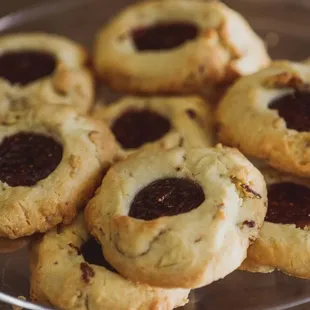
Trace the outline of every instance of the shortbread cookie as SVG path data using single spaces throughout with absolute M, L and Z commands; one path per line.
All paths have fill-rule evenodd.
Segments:
M 155 152 L 152 148 L 146 149 L 131 156 L 111 168 L 104 179 L 101 187 L 86 207 L 86 218 L 90 232 L 101 242 L 106 259 L 122 274 L 136 281 L 156 286 L 194 288 L 208 284 L 227 275 L 240 266 L 245 257 L 250 241 L 255 239 L 262 224 L 266 211 L 266 186 L 261 174 L 239 151 L 219 146 L 215 148 L 198 148 L 190 150 L 183 148 Z
M 310 235 L 310 179 L 304 179 L 281 173 L 273 169 L 269 168 L 262 171 L 268 186 L 268 209 L 265 221 L 260 232 L 257 240 L 249 248 L 247 258 L 242 266 L 244 270 L 253 271 L 251 265 L 255 264 L 261 268 L 278 269 L 286 273 L 297 277 L 306 278 L 310 278 L 310 247 L 309 243 Z
M 67 107 L 46 106 L 21 113 L 11 113 L 6 119 L 6 123 L 0 123 L 0 237 L 7 237 L 13 239 L 39 232 L 43 232 L 62 222 L 69 223 L 75 215 L 78 208 L 82 207 L 91 196 L 101 180 L 104 171 L 110 164 L 115 151 L 115 143 L 112 135 L 105 125 L 85 117 L 78 116 L 77 112 Z
M 89 71 L 84 66 L 87 59 L 86 54 L 83 48 L 74 42 L 64 37 L 42 33 L 22 33 L 20 34 L 6 35 L 0 37 L 0 106 L 0 115 L 5 116 L 8 110 L 15 109 L 23 109 L 23 106 L 48 104 L 69 105 L 75 108 L 80 112 L 84 112 L 88 111 L 93 101 L 94 93 L 93 79 Z
M 198 147 L 213 146 L 215 138 L 214 124 L 214 120 L 211 108 L 208 104 L 198 97 L 155 97 L 151 98 L 139 97 L 126 97 L 113 104 L 95 109 L 93 113 L 93 117 L 106 122 L 110 127 L 115 136 L 119 146 L 119 156 L 125 156 L 145 146 L 154 145 L 160 148 L 169 149 L 177 146 L 192 147 Z
M 277 169 L 302 176 L 310 176 L 310 120 L 309 116 L 310 106 L 310 66 L 304 64 L 284 61 L 276 62 L 268 68 L 251 76 L 241 78 L 229 91 L 220 104 L 218 111 L 219 135 L 220 140 L 226 144 L 237 147 L 246 154 L 267 160 L 269 164 Z
M 156 0 L 142 2 L 130 6 L 113 19 L 100 31 L 95 46 L 94 63 L 99 76 L 113 88 L 120 90 L 149 93 L 166 92 L 193 92 L 225 82 L 230 82 L 240 76 L 252 73 L 265 66 L 269 63 L 269 57 L 262 41 L 253 31 L 241 15 L 219 2 L 176 0 Z
M 32 244 L 30 248 L 31 283 L 31 296 L 33 300 L 52 305 L 60 309 L 85 310 L 93 309 L 108 310 L 114 309 L 121 310 L 145 310 L 152 309 L 156 310 L 165 309 L 169 310 L 187 303 L 189 290 L 183 289 L 170 289 L 154 288 L 147 285 L 131 282 L 120 275 L 103 257 L 101 247 L 86 231 L 83 215 L 79 215 L 71 225 L 61 229 L 55 229 Z

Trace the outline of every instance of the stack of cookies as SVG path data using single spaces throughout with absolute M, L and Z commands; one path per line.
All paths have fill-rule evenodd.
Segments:
M 30 236 L 31 299 L 64 310 L 114 309 L 123 310 L 171 309 L 187 304 L 190 290 L 207 285 L 226 276 L 237 269 L 266 272 L 276 269 L 301 277 L 308 277 L 308 214 L 310 163 L 308 131 L 310 127 L 308 112 L 310 68 L 307 63 L 276 62 L 271 64 L 263 42 L 253 31 L 243 17 L 220 2 L 193 0 L 152 0 L 133 5 L 121 12 L 97 33 L 91 68 L 86 51 L 76 43 L 62 37 L 39 33 L 7 35 L 0 37 L 0 236 L 6 244 Z M 94 105 L 95 74 L 105 85 L 128 94 L 110 105 Z M 270 207 L 267 212 L 267 181 Z

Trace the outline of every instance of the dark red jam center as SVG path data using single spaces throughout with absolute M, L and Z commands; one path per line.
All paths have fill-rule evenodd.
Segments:
M 310 189 L 307 187 L 293 183 L 279 183 L 277 184 L 273 184 L 268 187 L 268 209 L 266 217 L 266 221 L 274 223 L 289 224 L 296 224 L 296 226 L 302 228 L 310 223 Z
M 51 137 L 40 134 L 27 132 L 22 132 L 5 138 L 0 145 L 0 180 L 13 187 L 16 186 L 33 186 L 39 181 L 46 178 L 48 176 L 56 169 L 62 159 L 63 151 L 63 147 Z
M 81 246 L 80 251 L 84 258 L 87 263 L 99 266 L 101 266 L 113 272 L 117 273 L 117 272 L 105 259 L 102 253 L 102 250 L 100 245 L 94 238 L 90 238 Z
M 164 216 L 172 216 L 188 212 L 200 206 L 205 201 L 205 195 L 200 185 L 192 180 L 179 178 L 169 178 L 157 180 L 148 185 L 139 192 L 135 196 L 130 208 L 129 216 L 139 219 L 148 220 L 152 220 Z
M 26 85 L 39 79 L 48 76 L 52 74 L 56 67 L 56 61 L 55 57 L 51 54 L 46 52 L 40 51 L 12 51 L 0 54 L 0 77 L 5 79 L 11 83 L 14 84 Z
M 161 138 L 170 130 L 171 126 L 169 120 L 159 114 L 149 110 L 146 109 L 142 110 L 128 110 L 117 119 L 112 126 L 112 130 L 116 138 L 121 145 L 125 149 L 137 148 L 141 146 L 146 143 L 155 141 Z
M 286 121 L 287 128 L 296 130 L 300 132 L 305 132 L 310 131 L 310 92 L 302 92 L 296 91 L 293 93 L 287 94 L 277 99 L 270 103 L 269 108 L 272 109 L 276 109 L 281 117 Z
M 138 28 L 132 31 L 133 41 L 138 51 L 143 51 L 166 50 L 176 48 L 188 41 L 192 40 L 196 38 L 198 34 L 198 28 L 194 25 L 189 23 L 183 22 L 179 22 L 167 23 L 161 22 L 163 23 L 159 23 L 145 27 Z

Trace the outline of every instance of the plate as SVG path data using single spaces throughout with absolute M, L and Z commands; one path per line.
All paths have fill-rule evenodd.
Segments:
M 310 281 L 290 277 L 278 272 L 267 274 L 254 274 L 236 271 L 224 279 L 192 292 L 190 302 L 183 310 L 222 310 L 229 309 L 256 310 L 287 309 L 310 302 Z M 109 18 L 123 7 L 132 2 L 127 0 L 71 0 L 51 1 L 41 0 L 38 5 L 0 18 L 0 33 L 23 31 L 43 31 L 65 35 L 91 48 L 95 33 Z M 227 0 L 226 3 L 243 14 L 250 22 L 254 29 L 264 38 L 273 58 L 282 59 L 302 60 L 309 56 L 310 37 L 308 31 L 308 25 L 310 1 L 260 0 Z M 27 248 L 25 247 L 11 254 L 0 254 L 0 291 L 16 296 L 28 296 L 29 288 L 29 276 Z M 110 101 L 117 95 L 103 87 L 99 89 L 98 96 L 106 101 Z M 6 310 L 13 309 L 8 305 L 0 304 L 0 310 Z M 300 310 L 310 308 L 306 305 L 298 308 Z

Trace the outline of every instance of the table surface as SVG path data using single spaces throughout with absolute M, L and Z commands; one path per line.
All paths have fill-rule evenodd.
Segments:
M 50 2 L 49 0 L 4 0 L 6 1 L 1 1 L 0 8 L 0 17 L 7 15 L 7 14 L 15 12 L 29 7 L 30 6 L 42 5 L 42 4 Z M 281 3 L 281 10 L 285 10 L 285 6 L 282 5 L 284 4 L 295 5 L 296 3 L 303 4 L 310 7 L 310 0 L 271 0 L 273 1 L 277 1 Z M 310 309 L 310 305 L 302 305 L 304 306 L 300 306 L 292 308 L 290 309 L 292 310 L 308 310 Z M 308 23 L 308 20 L 300 20 L 299 18 L 298 23 L 302 24 L 304 23 Z M 287 10 L 288 16 L 292 13 L 289 6 L 288 5 Z M 229 4 L 229 0 L 227 0 L 223 2 L 225 2 Z M 263 1 L 267 1 L 265 0 L 260 0 Z M 242 7 L 239 8 L 242 9 Z M 250 1 L 252 0 L 247 0 Z

